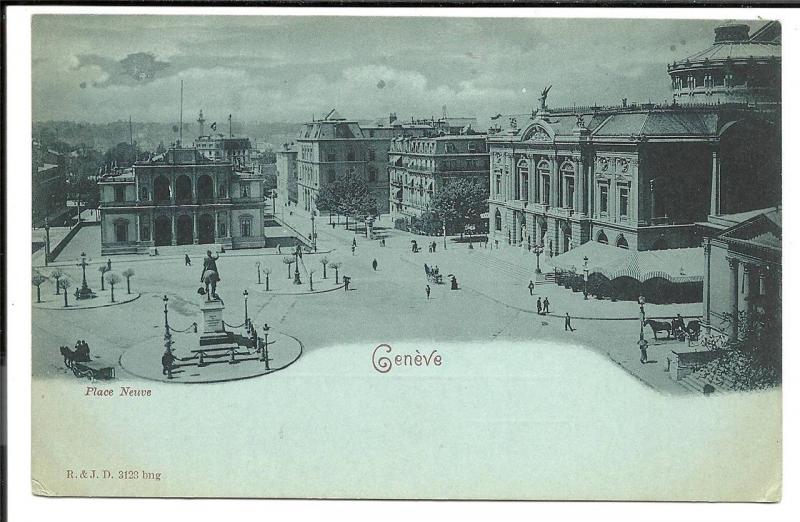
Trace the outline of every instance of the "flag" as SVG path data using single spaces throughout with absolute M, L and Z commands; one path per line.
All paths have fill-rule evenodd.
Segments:
M 216 122 L 213 122 L 210 126 L 211 130 L 214 131 L 215 131 L 217 126 Z

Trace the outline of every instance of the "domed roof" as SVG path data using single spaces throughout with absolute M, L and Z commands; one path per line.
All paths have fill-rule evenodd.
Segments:
M 694 63 L 705 61 L 716 61 L 750 59 L 780 59 L 781 53 L 779 25 L 774 22 L 770 22 L 749 36 L 749 25 L 739 23 L 728 23 L 718 26 L 715 30 L 715 41 L 713 45 L 682 60 L 678 64 L 689 62 Z M 770 38 L 764 38 L 760 35 L 777 32 L 777 36 Z

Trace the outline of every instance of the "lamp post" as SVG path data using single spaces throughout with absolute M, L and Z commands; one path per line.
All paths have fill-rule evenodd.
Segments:
M 644 305 L 646 304 L 646 300 L 644 296 L 640 296 L 638 300 L 640 307 L 641 320 L 640 323 L 640 339 L 644 338 L 645 313 Z
M 317 249 L 316 242 L 315 219 L 315 212 L 312 208 L 311 214 L 311 218 L 312 238 L 312 242 L 313 248 L 316 253 Z
M 88 265 L 88 259 L 84 251 L 81 254 L 81 262 L 76 265 L 82 267 L 82 285 L 78 295 L 81 298 L 87 298 L 92 296 L 92 292 L 88 286 L 86 279 L 86 268 Z
M 45 217 L 44 227 L 46 235 L 45 256 L 45 266 L 49 266 L 48 265 L 50 254 L 50 227 L 48 217 Z
M 276 211 L 275 202 L 276 192 L 274 188 L 271 192 L 272 206 L 272 213 L 274 219 L 276 216 Z
M 298 245 L 295 251 L 295 266 L 294 279 L 293 284 L 298 285 L 302 284 L 300 279 L 299 266 L 299 262 L 300 246 Z
M 269 366 L 268 345 L 268 333 L 270 328 L 266 322 L 263 326 L 264 336 L 264 350 L 263 350 L 265 366 L 265 370 L 270 370 Z
M 584 300 L 588 300 L 588 277 L 589 273 L 588 264 L 588 258 L 586 255 L 583 259 L 584 263 L 584 269 L 583 267 L 584 277 L 584 287 L 583 292 L 584 296 Z
M 244 300 L 244 318 L 245 326 L 247 326 L 249 321 L 248 312 L 248 292 L 246 288 L 243 292 Z
M 169 300 L 166 294 L 163 298 L 164 306 L 164 318 L 165 332 L 164 336 L 165 340 L 166 340 L 171 338 L 170 327 L 168 321 L 168 302 Z
M 536 257 L 536 268 L 535 272 L 536 274 L 540 274 L 542 273 L 540 267 L 540 255 L 543 253 L 544 249 L 544 245 L 540 244 L 537 244 L 533 246 L 533 252 L 535 253 Z

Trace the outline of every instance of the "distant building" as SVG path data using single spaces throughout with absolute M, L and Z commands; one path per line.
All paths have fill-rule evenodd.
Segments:
M 290 144 L 285 143 L 277 152 L 277 200 L 276 204 L 297 204 L 298 200 L 297 165 L 297 150 L 294 143 Z
M 173 148 L 145 162 L 137 162 L 132 168 L 116 170 L 101 177 L 99 182 L 101 193 L 101 238 L 103 255 L 121 253 L 145 253 L 151 246 L 200 244 L 216 244 L 228 248 L 252 248 L 264 246 L 263 221 L 263 180 L 253 172 L 238 167 L 229 161 L 210 161 L 197 148 Z
M 780 304 L 782 300 L 782 230 L 781 207 L 776 207 L 739 214 L 723 215 L 710 218 L 711 224 L 718 226 L 718 234 L 705 240 L 705 272 L 703 310 L 705 324 L 731 335 L 736 335 L 737 325 L 731 318 L 737 318 L 740 312 L 758 312 L 768 314 L 774 318 L 780 318 Z
M 305 123 L 297 138 L 298 152 L 297 156 L 298 206 L 306 211 L 316 210 L 315 199 L 322 187 L 344 177 L 357 176 L 366 181 L 370 192 L 377 201 L 379 214 L 389 211 L 388 152 L 391 139 L 398 136 L 431 134 L 432 128 L 428 125 L 400 125 L 394 118 L 389 125 L 380 124 L 362 125 L 354 120 L 346 120 L 333 109 L 323 119 Z
M 239 165 L 249 165 L 251 162 L 251 146 L 249 138 L 231 137 L 226 137 L 221 134 L 199 136 L 195 141 L 195 147 L 203 156 L 211 160 L 218 161 L 227 161 Z
M 489 181 L 489 157 L 485 134 L 446 135 L 425 137 L 399 137 L 391 140 L 389 152 L 390 212 L 393 220 L 399 218 L 414 220 L 430 209 L 433 197 L 449 180 L 458 178 L 474 180 L 488 187 Z

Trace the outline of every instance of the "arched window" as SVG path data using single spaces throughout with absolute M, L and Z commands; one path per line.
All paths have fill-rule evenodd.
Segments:
M 528 162 L 525 160 L 520 160 L 517 165 L 520 182 L 520 190 L 519 199 L 526 201 L 529 199 L 529 171 Z
M 241 185 L 240 189 L 240 193 L 242 198 L 246 198 L 250 197 L 250 184 L 247 182 L 242 182 Z
M 149 200 L 149 192 L 147 188 L 148 187 L 141 187 L 140 190 L 140 199 L 141 201 L 145 201 Z
M 499 232 L 502 228 L 502 222 L 501 213 L 499 209 L 497 209 L 495 213 L 494 220 L 495 230 Z
M 545 205 L 550 205 L 551 170 L 549 161 L 542 159 L 537 165 L 537 169 L 539 181 L 539 199 L 536 201 Z
M 617 247 L 625 249 L 628 249 L 629 247 L 627 240 L 623 237 L 625 236 L 621 234 L 620 235 L 617 239 L 616 244 Z
M 603 244 L 608 244 L 608 238 L 602 229 L 598 234 L 597 237 L 597 242 Z
M 573 163 L 569 161 L 565 161 L 560 168 L 560 172 L 563 188 L 561 206 L 564 208 L 575 208 L 575 168 Z
M 155 201 L 169 201 L 171 196 L 171 190 L 170 183 L 167 177 L 162 175 L 157 177 L 154 182 L 154 195 Z
M 220 183 L 218 189 L 218 193 L 220 198 L 227 198 L 228 196 L 227 184 L 223 182 L 224 183 Z
M 253 222 L 252 216 L 244 215 L 239 217 L 240 229 L 240 235 L 243 237 L 248 237 L 252 235 L 252 220 Z
M 192 184 L 191 180 L 188 176 L 184 175 L 179 175 L 176 181 L 176 200 L 180 202 L 186 202 L 191 201 L 192 197 Z
M 374 167 L 370 167 L 368 173 L 368 181 L 371 182 L 375 182 L 377 177 L 377 171 Z

